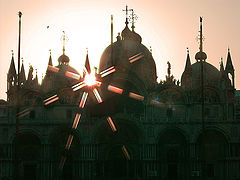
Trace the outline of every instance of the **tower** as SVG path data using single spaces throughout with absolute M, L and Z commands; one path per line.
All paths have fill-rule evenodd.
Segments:
M 14 86 L 17 84 L 17 76 L 15 67 L 14 58 L 14 54 L 12 50 L 12 57 L 11 62 L 8 73 L 7 74 L 7 91 L 8 91 Z
M 234 90 L 235 89 L 235 85 L 234 80 L 235 76 L 234 75 L 234 69 L 231 58 L 230 49 L 228 48 L 227 60 L 225 70 L 225 72 L 227 76 L 231 81 L 231 86 Z M 232 77 L 229 77 L 229 73 L 231 76 Z

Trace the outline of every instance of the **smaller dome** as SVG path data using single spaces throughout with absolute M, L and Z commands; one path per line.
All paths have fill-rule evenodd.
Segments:
M 195 56 L 195 59 L 198 60 L 206 60 L 207 58 L 207 56 L 205 52 L 199 51 L 201 52 L 197 52 Z
M 63 54 L 58 58 L 58 62 L 63 64 L 68 63 L 69 63 L 70 60 L 69 57 L 64 54 Z
M 2 99 L 0 99 L 0 105 L 7 105 L 8 104 L 7 101 L 6 101 Z
M 121 34 L 123 40 L 129 40 L 134 41 L 140 43 L 142 42 L 142 39 L 140 35 L 135 32 L 130 30 L 127 25 L 123 30 Z

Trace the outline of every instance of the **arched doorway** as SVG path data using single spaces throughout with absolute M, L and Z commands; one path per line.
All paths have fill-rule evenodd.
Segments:
M 197 144 L 198 157 L 200 160 L 201 168 L 202 172 L 202 176 L 206 177 L 206 179 L 218 178 L 219 179 L 226 176 L 225 169 L 225 165 L 224 163 L 227 156 L 228 150 L 228 143 L 226 138 L 222 133 L 215 130 L 207 130 L 198 137 Z
M 128 176 L 128 165 L 129 163 L 122 150 L 122 146 L 120 145 L 113 147 L 108 154 L 107 159 L 107 160 L 105 163 L 105 167 L 104 171 L 105 177 L 113 179 L 113 178 L 118 179 L 123 178 Z
M 37 180 L 37 177 L 40 176 L 39 171 L 40 167 L 41 153 L 41 143 L 39 138 L 35 135 L 31 133 L 21 133 L 23 134 L 18 134 L 15 138 L 13 142 L 13 147 L 14 167 L 14 178 L 16 179 L 23 180 Z
M 176 129 L 170 129 L 172 130 L 167 130 L 161 134 L 158 144 L 158 152 L 157 152 L 159 163 L 158 170 L 158 174 L 160 178 L 165 178 L 169 180 L 178 180 L 188 172 L 186 172 L 187 160 L 186 162 L 187 156 L 187 146 L 186 148 L 187 143 L 185 138 L 183 134 Z
M 51 157 L 50 155 L 52 166 L 52 171 L 53 177 L 51 178 L 61 177 L 61 180 L 72 180 L 77 177 L 74 177 L 74 168 L 74 161 L 78 161 L 79 155 L 78 157 L 79 151 L 79 140 L 77 135 L 76 134 L 72 134 L 70 131 L 66 130 L 60 130 L 52 135 L 50 138 L 51 147 L 50 152 Z M 68 140 L 69 136 L 73 136 L 73 138 L 69 150 L 66 150 L 66 144 Z M 62 158 L 66 158 L 65 162 L 62 164 L 63 166 L 62 170 L 58 169 L 61 163 Z
M 96 139 L 99 144 L 99 153 L 98 162 L 96 166 L 96 171 L 97 176 L 102 178 L 111 180 L 116 179 L 132 179 L 137 177 L 137 170 L 140 165 L 138 157 L 139 157 L 139 152 L 138 145 L 141 138 L 141 134 L 139 130 L 136 125 L 132 122 L 127 121 L 122 119 L 118 119 L 113 117 L 113 119 L 117 128 L 117 131 L 113 133 L 107 121 L 102 123 L 98 130 L 96 135 Z M 130 155 L 128 158 L 126 154 Z

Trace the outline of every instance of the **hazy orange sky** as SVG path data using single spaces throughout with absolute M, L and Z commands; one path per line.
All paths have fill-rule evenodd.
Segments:
M 104 50 L 110 43 L 110 15 L 113 14 L 114 18 L 114 41 L 117 33 L 122 31 L 125 25 L 125 15 L 122 11 L 126 4 L 131 8 L 133 8 L 138 17 L 136 24 L 136 32 L 142 36 L 143 44 L 148 48 L 152 45 L 153 55 L 156 63 L 159 80 L 164 78 L 167 72 L 167 60 L 172 64 L 172 72 L 177 79 L 180 79 L 185 65 L 186 55 L 186 47 L 190 48 L 191 63 L 195 62 L 194 56 L 198 49 L 198 44 L 196 40 L 199 28 L 199 16 L 203 16 L 203 33 L 205 37 L 204 46 L 204 50 L 208 56 L 207 62 L 211 63 L 219 69 L 219 62 L 222 55 L 225 65 L 228 45 L 230 47 L 234 68 L 235 66 L 236 88 L 240 89 L 240 61 L 240 50 L 239 46 L 240 42 L 240 0 L 165 0 L 101 0 L 91 1 L 93 0 L 29 0 L 0 0 L 0 80 L 1 84 L 0 89 L 0 99 L 6 99 L 6 92 L 7 88 L 6 80 L 11 58 L 11 49 L 15 52 L 15 64 L 17 68 L 18 14 L 19 9 L 23 13 L 22 20 L 22 44 L 21 55 L 24 59 L 25 70 L 27 76 L 29 64 L 32 64 L 34 69 L 38 69 L 38 74 L 39 80 L 46 70 L 49 56 L 49 49 L 52 49 L 53 65 L 58 65 L 57 59 L 62 53 L 62 44 L 60 40 L 62 35 L 62 31 L 65 31 L 69 39 L 66 46 L 66 53 L 70 58 L 70 65 L 80 70 L 85 61 L 86 51 L 87 47 L 89 50 L 89 57 L 92 65 L 98 66 L 101 55 Z

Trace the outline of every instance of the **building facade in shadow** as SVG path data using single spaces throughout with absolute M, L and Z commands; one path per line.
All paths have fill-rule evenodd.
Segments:
M 17 91 L 17 76 L 13 56 L 7 76 L 7 101 L 0 100 L 0 179 L 37 180 L 48 180 L 53 179 L 74 180 L 78 179 L 87 180 L 184 180 L 235 180 L 240 179 L 240 92 L 235 89 L 234 78 L 234 68 L 229 49 L 227 53 L 226 65 L 221 61 L 219 69 L 210 64 L 211 60 L 207 60 L 207 54 L 203 52 L 202 41 L 200 37 L 200 48 L 195 57 L 196 61 L 190 58 L 189 50 L 187 51 L 186 60 L 180 60 L 186 64 L 180 80 L 176 80 L 171 71 L 171 65 L 168 61 L 167 78 L 157 83 L 156 67 L 152 52 L 142 44 L 142 37 L 135 30 L 134 22 L 130 30 L 128 17 L 126 18 L 125 27 L 118 35 L 116 41 L 111 43 L 104 51 L 100 60 L 100 66 L 96 75 L 114 65 L 116 71 L 101 79 L 102 84 L 98 89 L 103 102 L 99 103 L 93 93 L 89 92 L 85 107 L 79 110 L 78 104 L 85 90 L 73 91 L 72 86 L 79 81 L 66 76 L 66 71 L 79 75 L 78 71 L 71 67 L 69 58 L 64 52 L 58 59 L 57 72 L 47 70 L 43 81 L 39 85 L 37 75 L 33 78 L 33 68 L 29 67 L 29 76 L 25 77 L 24 63 L 21 64 L 20 81 L 20 92 Z M 72 128 L 76 113 L 82 113 L 77 128 Z M 47 105 L 45 100 L 57 94 L 58 99 Z M 106 117 L 111 117 L 117 130 L 113 131 Z M 16 110 L 17 96 L 20 96 L 20 112 Z M 53 67 L 51 53 L 48 64 Z M 111 91 L 108 87 L 116 87 L 119 91 Z M 199 26 L 202 34 L 202 19 Z M 16 125 L 16 115 L 19 121 Z M 20 130 L 16 133 L 16 126 Z M 87 55 L 86 62 L 89 61 Z M 62 164 L 62 168 L 58 167 Z

